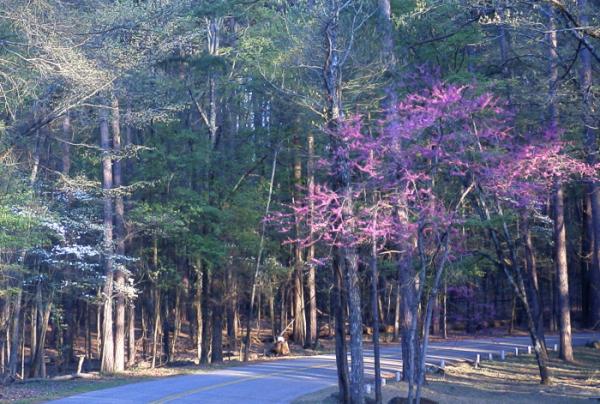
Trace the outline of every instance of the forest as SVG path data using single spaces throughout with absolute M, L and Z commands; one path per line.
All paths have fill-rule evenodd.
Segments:
M 0 385 L 72 374 L 76 370 L 111 375 L 144 365 L 152 369 L 188 362 L 205 369 L 234 359 L 243 362 L 259 360 L 279 337 L 294 350 L 317 352 L 330 348 L 335 354 L 339 402 L 365 403 L 365 347 L 373 348 L 376 401 L 381 402 L 379 344 L 398 344 L 402 353 L 402 378 L 408 385 L 407 402 L 420 402 L 427 372 L 426 355 L 430 339 L 522 334 L 528 337 L 537 369 L 537 383 L 553 383 L 546 335 L 557 333 L 560 360 L 574 362 L 572 336 L 576 331 L 600 329 L 600 213 L 599 142 L 600 2 L 591 0 L 0 0 Z

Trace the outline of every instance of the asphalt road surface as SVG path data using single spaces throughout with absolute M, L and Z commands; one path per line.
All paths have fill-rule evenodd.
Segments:
M 245 365 L 195 374 L 177 376 L 130 384 L 112 388 L 90 392 L 54 401 L 51 403 L 62 404 L 82 403 L 86 404 L 165 403 L 237 403 L 288 403 L 303 395 L 336 385 L 335 355 L 320 355 L 293 359 L 285 359 Z M 443 359 L 446 363 L 461 360 L 474 360 L 478 353 L 482 360 L 488 360 L 490 352 L 497 361 L 503 351 L 514 355 L 516 347 L 520 353 L 526 353 L 531 340 L 527 337 L 504 337 L 500 338 L 438 342 L 430 344 L 427 357 L 427 363 L 439 365 Z M 382 370 L 394 374 L 401 369 L 401 351 L 398 344 L 382 346 Z M 584 345 L 588 340 L 600 338 L 600 334 L 591 334 L 578 333 L 573 336 L 573 345 Z M 373 367 L 372 350 L 367 350 L 365 357 L 365 369 L 367 377 L 373 377 Z M 550 349 L 559 342 L 556 336 L 549 336 L 545 338 Z

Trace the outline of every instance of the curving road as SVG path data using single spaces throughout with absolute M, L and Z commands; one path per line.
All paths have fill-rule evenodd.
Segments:
M 130 384 L 86 393 L 51 402 L 57 404 L 70 404 L 79 403 L 92 404 L 161 403 L 288 403 L 301 396 L 337 384 L 334 354 L 292 359 L 286 359 L 245 365 L 195 374 L 178 376 Z M 478 353 L 482 359 L 487 359 L 490 353 L 497 359 L 502 351 L 513 354 L 516 348 L 525 353 L 530 342 L 529 337 L 504 337 L 500 338 L 438 342 L 429 344 L 428 363 L 439 364 L 442 359 L 447 363 L 462 360 L 474 360 Z M 387 345 L 382 347 L 382 371 L 395 373 L 401 368 L 400 349 L 398 345 Z M 588 340 L 600 338 L 600 333 L 578 333 L 573 336 L 573 345 L 584 345 Z M 372 351 L 367 350 L 365 359 L 366 373 L 372 377 L 373 373 Z M 558 343 L 557 336 L 547 336 L 546 340 L 549 348 Z

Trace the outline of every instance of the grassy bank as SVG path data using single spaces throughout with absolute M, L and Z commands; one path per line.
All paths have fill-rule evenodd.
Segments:
M 534 355 L 511 357 L 504 361 L 483 362 L 479 370 L 468 364 L 447 367 L 444 375 L 428 375 L 428 382 L 424 389 L 423 397 L 441 403 L 504 403 L 508 402 L 523 403 L 563 403 L 590 402 L 590 398 L 600 398 L 600 350 L 582 347 L 575 349 L 575 363 L 570 364 L 559 360 L 554 352 L 551 353 L 550 367 L 553 374 L 553 384 L 549 386 L 540 386 L 537 366 Z M 338 390 L 330 388 L 297 399 L 294 404 L 331 403 L 337 402 L 330 396 Z M 407 384 L 391 382 L 384 389 L 384 404 L 394 397 L 407 397 Z

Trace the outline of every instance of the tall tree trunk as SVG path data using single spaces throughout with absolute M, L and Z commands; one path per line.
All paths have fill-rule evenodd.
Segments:
M 501 233 L 499 234 L 496 230 L 488 229 L 488 233 L 496 252 L 500 269 L 503 271 L 512 287 L 516 297 L 518 297 L 524 308 L 526 316 L 528 329 L 535 353 L 540 375 L 540 383 L 546 385 L 551 383 L 551 375 L 548 366 L 548 357 L 543 336 L 538 335 L 526 290 L 521 269 L 519 265 L 518 255 L 506 224 L 503 220 Z M 490 211 L 484 199 L 481 191 L 479 191 L 476 197 L 472 197 L 474 205 L 478 212 L 481 219 L 490 222 L 492 218 Z M 508 255 L 509 261 L 505 254 L 500 240 L 500 234 L 504 235 L 504 241 L 508 246 Z M 497 204 L 498 214 L 500 218 L 504 218 L 501 206 Z M 512 267 L 507 267 L 506 262 L 512 262 Z
M 202 299 L 203 285 L 203 278 L 202 261 L 198 259 L 194 268 L 196 273 L 195 289 L 194 302 L 194 307 L 196 315 L 195 317 L 196 333 L 196 342 L 197 360 L 200 365 L 202 355 L 203 315 Z
M 294 342 L 303 346 L 306 341 L 306 321 L 304 303 L 304 296 L 303 273 L 304 266 L 301 242 L 297 242 L 294 247 L 294 282 L 293 297 L 294 301 L 293 308 L 294 312 L 293 335 Z M 300 200 L 300 191 L 302 176 L 302 168 L 300 154 L 300 148 L 297 136 L 294 136 L 294 157 L 293 176 L 294 188 L 293 192 L 294 204 L 298 204 Z M 296 238 L 301 239 L 302 235 L 300 231 L 300 226 L 296 225 L 295 234 L 296 232 Z
M 228 349 L 231 351 L 237 351 L 237 338 L 236 315 L 238 302 L 237 301 L 237 283 L 233 276 L 233 269 L 230 265 L 227 270 L 227 297 L 226 302 L 227 320 L 227 329 Z
M 339 401 L 343 403 L 350 403 L 350 391 L 347 354 L 346 346 L 345 319 L 344 313 L 346 304 L 345 305 L 343 282 L 343 268 L 344 264 L 339 253 L 334 255 L 334 262 L 332 267 L 334 283 L 331 295 L 333 316 L 335 317 L 335 343 L 336 361 L 338 381 L 339 397 Z
M 208 100 L 209 106 L 208 113 L 208 117 L 206 117 L 209 133 L 209 139 L 212 149 L 215 149 L 217 141 L 218 128 L 217 123 L 217 82 L 216 84 L 217 74 L 215 69 L 209 67 L 208 78 Z M 222 18 L 214 17 L 206 17 L 207 31 L 207 48 L 209 55 L 215 57 L 218 55 L 220 46 L 220 30 L 222 23 Z
M 125 368 L 125 313 L 126 309 L 125 282 L 125 270 L 123 259 L 125 252 L 125 236 L 124 203 L 121 191 L 116 191 L 118 192 L 115 198 L 115 252 L 119 259 L 115 264 L 115 287 L 116 291 L 115 308 L 115 342 L 114 353 L 115 357 L 114 370 L 121 373 Z M 117 157 L 113 163 L 113 182 L 114 188 L 119 189 L 122 185 L 122 167 L 120 155 L 121 151 L 121 140 L 120 119 L 119 104 L 118 99 L 114 97 L 112 103 L 112 119 L 113 151 Z
M 344 252 L 346 264 L 346 289 L 348 293 L 349 322 L 350 330 L 350 346 L 351 362 L 350 383 L 351 403 L 364 403 L 364 384 L 363 343 L 362 339 L 363 335 L 359 280 L 358 271 L 358 256 L 353 248 L 345 248 Z M 347 197 L 351 194 L 348 192 Z
M 543 306 L 541 296 L 537 271 L 537 267 L 531 231 L 530 231 L 528 218 L 523 218 L 524 228 L 523 230 L 525 238 L 525 253 L 527 274 L 528 282 L 525 283 L 528 287 L 528 295 L 538 337 L 541 341 L 545 351 L 546 347 L 544 333 L 544 327 Z
M 130 368 L 135 365 L 136 357 L 136 351 L 135 328 L 135 306 L 132 300 L 130 298 L 128 301 L 128 323 L 127 327 L 128 331 L 127 359 L 127 367 Z
M 378 0 L 378 25 L 381 41 L 381 51 L 380 53 L 382 62 L 385 67 L 388 81 L 384 88 L 385 95 L 384 104 L 385 116 L 388 128 L 392 128 L 397 115 L 396 110 L 396 106 L 398 102 L 398 98 L 397 91 L 399 83 L 397 76 L 397 59 L 395 54 L 394 31 L 394 25 L 392 19 L 391 8 L 391 4 L 390 0 Z
M 315 246 L 311 243 L 307 250 L 307 258 L 308 272 L 307 279 L 309 319 L 308 335 L 307 338 L 311 347 L 316 348 L 318 341 L 317 297 L 316 286 L 316 269 L 314 264 L 315 252 Z M 310 217 L 309 230 L 309 238 L 312 242 L 313 234 L 312 218 L 314 210 L 314 201 L 311 197 L 314 193 L 314 157 L 315 153 L 314 136 L 312 132 L 308 130 L 307 141 L 308 158 L 307 163 L 307 185 L 309 196 L 309 213 Z
M 154 284 L 153 291 L 153 300 L 154 304 L 153 313 L 154 311 L 152 346 L 152 355 L 151 368 L 155 368 L 156 364 L 157 356 L 161 354 L 158 352 L 159 336 L 159 332 L 161 324 L 160 314 L 161 310 L 161 306 L 160 302 L 161 298 L 160 290 Z
M 178 287 L 175 292 L 175 300 L 173 316 L 174 325 L 173 332 L 173 336 L 171 340 L 169 351 L 169 356 L 171 360 L 175 360 L 176 351 L 177 343 L 181 329 L 181 319 L 182 315 L 181 308 L 181 297 L 182 289 Z
M 411 264 L 404 259 L 400 258 L 398 262 L 398 274 L 401 297 L 401 340 L 402 352 L 403 380 L 408 381 L 411 375 L 415 370 L 410 361 L 411 341 L 411 327 L 413 323 L 413 319 L 416 315 L 412 308 L 419 304 L 416 301 L 416 274 Z
M 104 231 L 103 244 L 103 254 L 105 278 L 103 289 L 103 316 L 102 339 L 101 373 L 115 373 L 114 352 L 113 327 L 113 211 L 113 201 L 110 192 L 113 187 L 113 178 L 109 128 L 108 123 L 108 114 L 106 108 L 100 108 L 100 131 L 102 155 L 103 191 L 103 200 L 104 218 L 103 227 Z
M 211 313 L 210 290 L 211 292 L 210 278 L 208 268 L 205 268 L 202 272 L 202 325 L 201 344 L 202 344 L 201 351 L 200 364 L 205 365 L 209 364 L 211 340 L 211 330 L 210 325 Z
M 9 361 L 8 359 L 9 374 L 12 378 L 16 377 L 18 370 L 18 358 L 21 333 L 21 326 L 22 316 L 21 312 L 22 306 L 22 294 L 21 281 L 16 287 L 17 290 L 12 299 L 13 303 L 12 305 L 13 309 L 11 317 L 10 338 L 7 338 L 9 345 Z M 16 278 L 18 282 L 22 279 L 22 275 L 20 273 Z
M 380 349 L 379 332 L 378 294 L 379 276 L 377 262 L 377 249 L 376 240 L 373 240 L 370 260 L 371 278 L 371 301 L 372 323 L 373 332 L 372 337 L 374 353 L 375 390 L 376 396 L 375 400 L 377 404 L 382 403 L 381 378 Z
M 331 148 L 334 158 L 334 168 L 336 172 L 334 187 L 342 191 L 345 202 L 342 214 L 344 219 L 349 218 L 353 213 L 353 192 L 350 180 L 348 161 L 339 151 L 343 146 L 335 135 L 338 129 L 340 121 L 343 117 L 342 110 L 342 68 L 343 60 L 340 54 L 339 33 L 340 14 L 344 5 L 338 0 L 329 2 L 328 17 L 324 33 L 327 45 L 326 56 L 323 71 L 323 76 L 328 102 L 327 109 L 328 127 L 332 134 L 330 138 Z M 358 276 L 358 256 L 354 247 L 348 245 L 337 249 L 342 255 L 345 271 L 345 283 L 348 300 L 350 336 L 351 370 L 349 379 L 350 385 L 350 393 L 349 402 L 360 404 L 364 403 L 364 374 L 361 307 L 360 296 L 360 288 Z M 340 385 L 340 392 L 346 386 Z
M 255 301 L 257 284 L 260 268 L 264 246 L 266 226 L 266 222 L 263 220 L 259 245 L 254 274 L 252 281 L 250 300 L 248 308 L 247 317 L 245 341 L 243 356 L 243 361 L 248 361 L 252 341 L 251 338 L 251 326 L 252 322 L 254 301 Z M 279 150 L 277 148 L 274 153 L 271 171 L 270 183 L 266 207 L 265 208 L 265 217 L 269 215 L 274 185 L 277 162 L 278 154 Z
M 588 48 L 584 46 L 580 52 L 581 63 L 580 68 L 580 87 L 582 95 L 583 122 L 585 135 L 586 157 L 587 162 L 592 165 L 597 163 L 598 143 L 598 132 L 596 120 L 596 112 L 592 96 L 593 76 L 591 58 L 591 54 Z M 600 328 L 600 186 L 596 180 L 589 183 L 589 193 L 591 202 L 592 218 L 592 237 L 593 241 L 592 256 L 592 265 L 590 273 L 589 308 L 589 324 L 594 328 Z M 589 26 L 589 20 L 587 0 L 578 0 L 579 19 L 581 26 Z
M 566 232 L 564 220 L 564 211 L 563 190 L 559 185 L 555 191 L 554 205 L 555 213 L 554 223 L 555 227 L 555 262 L 557 274 L 558 287 L 559 317 L 560 341 L 560 358 L 566 361 L 573 361 L 573 357 L 571 331 L 570 306 L 569 295 L 568 272 L 566 250 Z
M 431 334 L 434 335 L 440 335 L 440 301 L 439 296 L 437 296 L 432 303 L 433 304 L 432 323 L 432 327 Z
M 590 276 L 592 269 L 593 239 L 593 229 L 592 214 L 591 199 L 587 187 L 583 187 L 585 192 L 582 203 L 582 219 L 581 224 L 582 228 L 580 256 L 581 281 L 582 313 L 584 320 L 584 324 L 590 325 Z
M 219 364 L 223 362 L 222 336 L 223 332 L 223 300 L 222 296 L 224 291 L 223 288 L 223 281 L 221 275 L 214 275 L 211 289 L 214 294 L 212 316 L 212 326 L 213 324 L 212 340 L 211 363 L 214 364 Z
M 557 272 L 560 340 L 560 358 L 567 361 L 573 361 L 571 333 L 570 306 L 568 272 L 566 231 L 564 219 L 564 197 L 562 184 L 557 181 L 554 190 L 554 245 L 555 249 L 554 253 L 556 272 Z M 555 18 L 553 6 L 548 6 L 549 18 L 549 30 L 548 34 L 549 50 L 549 106 L 550 124 L 553 129 L 558 129 L 558 106 L 557 102 L 558 70 L 559 59 Z
M 395 288 L 396 292 L 395 299 L 394 322 L 394 330 L 393 341 L 396 342 L 400 341 L 401 325 L 401 309 L 402 305 L 401 304 L 402 296 L 400 284 L 400 279 L 398 279 L 396 283 L 396 287 Z
M 39 323 L 38 337 L 37 335 L 38 343 L 33 362 L 31 366 L 31 376 L 37 378 L 46 378 L 45 351 L 45 343 L 52 306 L 52 296 L 49 296 L 48 300 L 45 305 L 42 300 L 41 285 L 38 285 L 39 295 L 36 299 L 36 303 L 38 306 Z
M 447 311 L 447 281 L 444 277 L 443 293 L 442 298 L 442 309 L 441 328 L 442 338 L 447 339 L 448 337 Z

